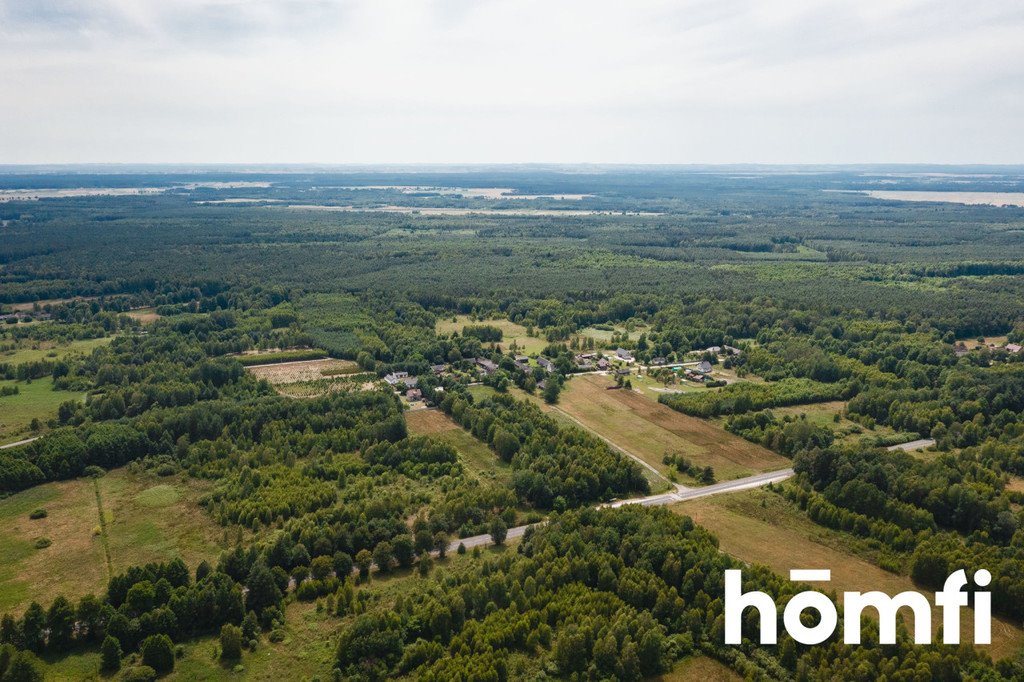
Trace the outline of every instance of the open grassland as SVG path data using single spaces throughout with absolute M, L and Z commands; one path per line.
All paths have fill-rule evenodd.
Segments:
M 138 321 L 143 324 L 150 324 L 160 319 L 161 317 L 153 307 L 146 307 L 127 311 L 125 315 Z
M 246 369 L 258 378 L 267 380 L 270 384 L 279 385 L 315 381 L 321 379 L 358 373 L 360 367 L 355 363 L 347 360 L 331 359 L 318 359 L 248 366 Z
M 672 671 L 654 678 L 658 682 L 742 682 L 743 678 L 739 674 L 712 658 L 697 655 L 687 658 L 679 662 Z
M 609 329 L 593 327 L 587 327 L 580 331 L 580 337 L 593 339 L 600 347 L 609 348 L 614 347 L 610 340 L 615 332 L 620 335 L 627 334 L 629 340 L 636 340 L 645 331 L 643 328 L 630 331 L 623 326 L 617 326 Z
M 94 349 L 110 343 L 114 337 L 101 337 L 101 338 L 78 340 L 62 343 L 51 341 L 23 340 L 17 343 L 15 348 L 0 351 L 0 363 L 18 364 L 43 360 L 57 360 L 73 353 L 89 353 Z
M 679 413 L 630 390 L 608 390 L 614 384 L 608 376 L 587 375 L 573 378 L 566 384 L 557 408 L 618 446 L 639 457 L 663 473 L 668 474 L 668 468 L 662 461 L 666 454 L 682 455 L 696 465 L 713 467 L 718 479 L 725 480 L 746 476 L 756 472 L 785 468 L 791 462 L 777 454 L 726 432 L 716 424 Z
M 198 504 L 198 500 L 207 490 L 208 484 L 181 476 L 159 477 L 149 474 L 131 474 L 123 469 L 98 479 L 114 573 L 122 572 L 130 566 L 180 557 L 192 568 L 203 560 L 215 560 L 222 548 L 224 530 L 214 522 Z
M 424 435 L 452 446 L 459 453 L 464 465 L 478 477 L 504 483 L 510 483 L 512 474 L 511 466 L 502 460 L 486 445 L 464 430 L 444 413 L 439 410 L 417 410 L 406 414 L 406 421 L 411 435 Z
M 439 319 L 434 330 L 439 334 L 462 333 L 465 326 L 492 326 L 501 329 L 503 336 L 502 340 L 498 345 L 505 351 L 509 350 L 513 342 L 517 345 L 517 353 L 530 355 L 540 353 L 547 344 L 545 340 L 536 336 L 529 335 L 526 327 L 502 318 L 497 318 L 482 320 L 476 320 L 470 315 L 460 315 L 453 318 Z
M 74 599 L 88 593 L 102 593 L 108 579 L 107 549 L 114 573 L 152 561 L 165 561 L 180 556 L 192 568 L 204 559 L 213 560 L 220 554 L 222 531 L 197 504 L 197 500 L 203 489 L 199 483 L 177 477 L 159 478 L 149 474 L 133 474 L 121 468 L 99 479 L 86 478 L 38 486 L 0 500 L 0 612 L 11 611 L 19 614 L 33 600 L 47 606 L 60 593 Z M 46 509 L 47 517 L 33 520 L 28 517 L 34 509 Z M 51 546 L 41 549 L 34 548 L 38 538 L 51 539 Z
M 630 381 L 634 390 L 638 391 L 653 401 L 657 401 L 659 396 L 666 393 L 681 393 L 700 392 L 709 390 L 702 385 L 682 379 L 677 383 L 666 384 L 660 380 L 654 378 L 647 374 L 630 376 Z
M 16 395 L 0 396 L 0 444 L 12 442 L 38 433 L 30 433 L 30 425 L 33 419 L 37 419 L 44 427 L 46 421 L 56 416 L 57 410 L 61 403 L 70 400 L 82 400 L 84 393 L 53 390 L 53 381 L 47 378 L 28 382 L 0 381 L 0 386 L 15 386 L 19 389 Z
M 932 594 L 915 586 L 910 578 L 885 571 L 869 561 L 872 550 L 860 539 L 814 524 L 793 505 L 776 493 L 760 489 L 678 503 L 673 507 L 674 511 L 691 517 L 697 523 L 712 531 L 719 539 L 722 550 L 744 562 L 764 564 L 784 577 L 794 568 L 826 568 L 831 570 L 831 582 L 826 588 L 836 592 L 840 599 L 843 591 L 881 591 L 891 595 L 908 590 L 921 591 L 934 603 Z M 984 648 L 996 659 L 1016 654 L 1024 644 L 1024 630 L 1003 619 L 994 618 L 992 624 L 992 645 Z M 961 641 L 973 641 L 973 617 L 966 611 L 961 620 L 962 630 Z M 932 608 L 932 627 L 936 630 L 942 621 L 941 609 Z M 904 622 L 912 624 L 912 616 L 908 615 Z
M 847 444 L 857 444 L 863 441 L 872 443 L 876 437 L 888 437 L 896 434 L 893 429 L 884 425 L 876 425 L 871 429 L 867 429 L 843 416 L 846 403 L 842 401 L 831 401 L 821 403 L 775 408 L 770 409 L 778 417 L 788 416 L 797 417 L 803 416 L 811 423 L 831 429 L 836 435 L 836 442 Z M 839 422 L 835 421 L 835 415 L 840 415 Z

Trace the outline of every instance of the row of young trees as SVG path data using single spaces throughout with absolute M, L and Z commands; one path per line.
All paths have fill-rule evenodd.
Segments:
M 598 438 L 578 428 L 563 426 L 543 413 L 537 406 L 527 401 L 519 401 L 508 395 L 499 394 L 476 403 L 468 393 L 449 392 L 440 403 L 440 408 L 476 437 L 489 444 L 501 459 L 510 463 L 514 471 L 513 488 L 520 499 L 540 508 L 564 509 L 632 493 L 649 491 L 649 485 L 638 464 L 616 452 Z

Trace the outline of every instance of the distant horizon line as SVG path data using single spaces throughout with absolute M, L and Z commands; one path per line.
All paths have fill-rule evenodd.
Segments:
M 951 162 L 853 162 L 848 163 L 814 162 L 787 163 L 780 162 L 684 163 L 600 162 L 251 162 L 78 162 L 56 163 L 0 163 L 0 174 L 43 173 L 77 171 L 93 171 L 192 172 L 221 170 L 239 172 L 292 172 L 301 171 L 320 172 L 333 170 L 375 172 L 400 172 L 492 170 L 523 170 L 532 169 L 553 171 L 575 169 L 606 170 L 689 170 L 722 169 L 734 171 L 751 170 L 886 170 L 890 169 L 949 170 L 955 169 L 1024 171 L 1024 161 L 1019 163 Z

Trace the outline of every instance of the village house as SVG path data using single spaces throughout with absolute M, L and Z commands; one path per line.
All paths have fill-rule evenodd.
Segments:
M 697 371 L 698 371 L 704 374 L 708 374 L 712 371 L 712 367 L 711 363 L 707 360 L 702 360 L 697 366 Z
M 634 357 L 631 352 L 623 348 L 619 348 L 615 351 L 618 358 L 626 362 L 634 362 Z
M 962 357 L 968 354 L 969 350 L 966 345 L 962 342 L 958 342 L 954 347 L 954 352 L 957 357 Z
M 711 346 L 707 348 L 705 352 L 717 354 L 719 354 L 723 351 L 721 346 Z
M 431 365 L 431 371 L 436 375 L 442 375 L 447 369 L 447 365 L 441 364 Z
M 605 358 L 600 358 L 597 363 L 598 370 L 607 370 L 610 366 L 610 362 Z
M 418 384 L 418 378 L 414 376 L 407 376 L 401 380 L 407 388 L 415 388 Z
M 549 359 L 543 356 L 539 356 L 537 361 L 539 366 L 540 366 L 549 373 L 555 372 L 555 367 L 553 362 Z
M 410 403 L 415 402 L 422 400 L 422 392 L 418 389 L 414 388 L 410 389 L 406 392 L 406 398 Z
M 386 375 L 384 379 L 390 386 L 395 386 L 407 378 L 409 377 L 408 372 L 401 371 L 397 371 Z
M 485 358 L 479 357 L 475 359 L 475 363 L 485 374 L 490 375 L 499 369 L 495 363 Z
M 1008 343 L 1005 347 L 1006 350 L 1011 353 L 1018 353 L 1022 351 L 1022 346 L 1018 344 L 1014 344 Z
M 651 364 L 654 366 L 661 366 L 667 364 L 667 359 L 664 357 L 656 357 L 651 360 Z

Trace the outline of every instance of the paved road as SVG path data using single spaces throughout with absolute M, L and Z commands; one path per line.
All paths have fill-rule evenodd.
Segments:
M 889 451 L 895 451 L 900 450 L 908 452 L 933 446 L 937 442 L 933 439 L 921 439 L 910 442 L 891 446 L 885 448 Z
M 783 469 L 698 488 L 687 488 L 683 486 L 677 486 L 677 491 L 644 497 L 621 500 L 599 506 L 599 508 L 617 508 L 628 505 L 655 506 L 663 506 L 694 499 L 726 493 L 736 492 L 786 480 L 794 475 L 793 469 Z M 486 546 L 492 544 L 491 535 L 484 534 L 453 541 L 449 544 L 448 552 L 457 551 L 459 544 L 464 544 L 467 549 L 479 546 Z M 530 526 L 520 526 L 509 529 L 507 539 L 520 538 Z
M 0 445 L 0 450 L 5 449 L 11 448 L 27 444 L 36 440 L 40 437 L 37 436 L 4 445 Z

